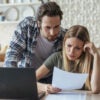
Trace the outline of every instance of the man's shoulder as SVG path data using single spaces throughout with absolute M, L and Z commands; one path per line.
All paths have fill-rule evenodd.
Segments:
M 67 31 L 68 30 L 62 27 L 60 28 L 59 37 L 63 38 L 65 35 Z
M 22 34 L 23 34 L 24 39 L 30 40 L 28 39 L 32 40 L 34 37 L 34 42 L 35 40 L 35 39 L 38 35 L 39 33 L 39 29 L 37 25 L 36 19 L 33 17 L 27 17 L 23 19 L 17 26 L 15 30 L 15 31 L 14 35 L 17 31 L 17 35 Z
M 66 33 L 68 29 L 61 27 L 60 29 L 60 33 L 64 33 L 65 34 Z
M 31 16 L 25 18 L 18 24 L 22 26 L 23 26 L 23 27 L 28 25 L 29 26 L 36 26 L 36 18 L 34 17 L 29 17 Z

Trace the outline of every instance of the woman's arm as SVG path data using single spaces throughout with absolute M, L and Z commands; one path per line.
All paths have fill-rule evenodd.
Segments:
M 93 68 L 91 79 L 91 87 L 93 92 L 95 93 L 99 93 L 100 91 L 100 55 L 97 53 L 94 54 Z
M 43 65 L 39 67 L 36 71 L 36 79 L 38 80 L 42 78 L 48 74 L 50 70 L 43 64 Z
M 87 49 L 88 50 L 90 54 L 92 54 L 94 59 L 93 62 L 93 68 L 91 78 L 91 88 L 93 93 L 99 93 L 100 91 L 100 56 L 98 52 L 96 47 L 95 47 L 93 43 L 88 43 L 85 45 L 85 49 L 86 47 Z
M 61 89 L 55 88 L 51 86 L 53 85 L 49 84 L 46 84 L 37 82 L 38 91 L 44 91 L 48 93 L 56 93 L 61 91 Z M 42 78 L 48 74 L 50 70 L 43 64 L 43 65 L 39 67 L 36 71 L 36 79 L 38 80 Z
M 43 64 L 43 65 L 39 67 L 36 71 L 36 77 L 37 81 L 45 76 L 47 76 L 45 75 L 49 73 L 49 69 Z M 37 82 L 38 91 L 46 91 L 46 88 L 47 84 Z

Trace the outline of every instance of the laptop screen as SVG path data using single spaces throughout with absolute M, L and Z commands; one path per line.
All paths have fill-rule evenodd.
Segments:
M 0 68 L 0 98 L 8 98 L 13 99 L 17 98 L 15 99 L 24 98 L 29 100 L 31 99 L 38 100 L 37 86 L 36 81 L 35 71 L 34 68 Z

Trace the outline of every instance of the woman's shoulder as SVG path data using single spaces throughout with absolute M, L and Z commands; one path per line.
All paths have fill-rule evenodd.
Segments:
M 50 56 L 54 56 L 58 58 L 60 57 L 61 59 L 62 55 L 62 53 L 63 52 L 59 51 L 54 53 Z
M 57 61 L 61 59 L 62 59 L 62 52 L 58 51 L 60 52 L 56 52 L 50 55 L 46 61 Z
M 44 63 L 44 65 L 50 69 L 51 70 L 53 70 L 54 66 L 61 67 L 62 65 L 62 58 L 61 54 L 63 53 L 60 52 L 56 52 L 54 53 L 47 59 L 46 60 Z

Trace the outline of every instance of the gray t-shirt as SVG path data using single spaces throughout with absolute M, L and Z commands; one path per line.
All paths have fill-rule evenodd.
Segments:
M 50 54 L 51 56 L 53 49 L 54 45 L 54 41 L 50 42 L 52 41 L 49 41 L 40 35 L 37 37 L 37 44 L 35 49 L 34 47 L 34 52 L 35 52 L 32 59 L 33 59 L 32 62 L 33 60 L 32 65 L 34 65 L 35 69 L 37 69 L 41 64 L 42 66 L 42 62 L 43 63 L 45 59 L 49 57 Z

